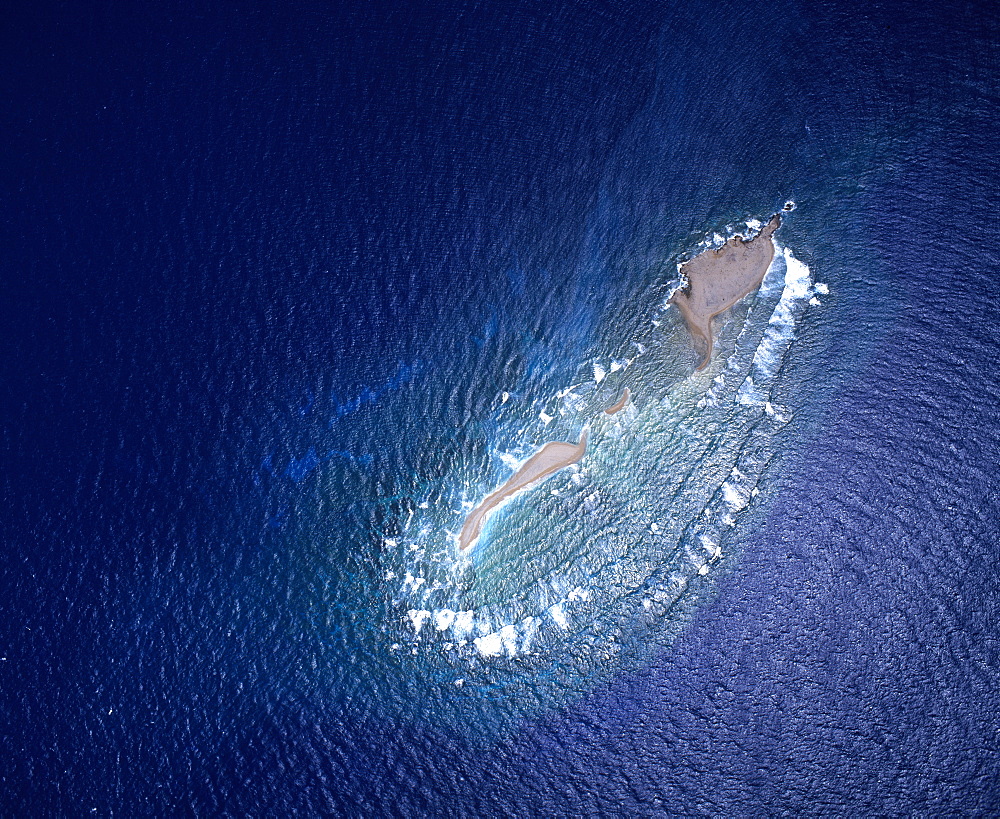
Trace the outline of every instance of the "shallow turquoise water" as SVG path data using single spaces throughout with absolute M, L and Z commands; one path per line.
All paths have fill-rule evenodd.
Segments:
M 677 257 L 649 272 L 645 290 L 657 298 L 636 310 L 644 319 L 626 329 L 599 325 L 570 377 L 538 367 L 494 381 L 495 397 L 473 440 L 449 456 L 433 479 L 419 469 L 401 489 L 398 513 L 386 519 L 375 544 L 379 570 L 364 590 L 378 602 L 328 619 L 334 629 L 345 615 L 370 651 L 361 677 L 378 703 L 395 703 L 401 717 L 426 720 L 488 736 L 533 713 L 590 689 L 598 678 L 630 666 L 664 648 L 677 631 L 665 625 L 704 595 L 713 572 L 729 558 L 731 534 L 745 509 L 758 502 L 759 484 L 794 413 L 773 395 L 783 366 L 798 353 L 794 340 L 831 291 L 782 243 L 761 288 L 718 322 L 718 342 L 711 366 L 694 373 L 697 357 L 677 312 L 666 300 L 678 281 L 672 264 L 748 226 L 736 223 L 681 250 Z M 467 513 L 547 440 L 575 440 L 585 427 L 590 433 L 589 449 L 582 461 L 505 503 L 489 520 L 471 553 L 458 553 L 457 537 Z M 602 414 L 627 385 L 634 396 L 627 409 L 611 417 Z

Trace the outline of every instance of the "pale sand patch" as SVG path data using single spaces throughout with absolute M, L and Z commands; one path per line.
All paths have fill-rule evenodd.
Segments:
M 629 388 L 625 387 L 621 396 L 618 401 L 604 410 L 605 415 L 613 415 L 624 409 L 630 399 L 631 395 Z
M 500 503 L 514 494 L 548 477 L 561 469 L 579 461 L 585 453 L 587 442 L 587 431 L 585 428 L 577 444 L 566 442 L 549 442 L 532 455 L 510 479 L 491 494 L 477 507 L 467 517 L 459 538 L 459 550 L 466 550 L 475 543 L 488 516 Z
M 703 369 L 710 362 L 713 346 L 712 319 L 728 309 L 759 286 L 774 257 L 773 235 L 781 223 L 780 215 L 776 213 L 754 238 L 748 239 L 738 236 L 731 239 L 718 249 L 706 251 L 681 265 L 680 271 L 687 280 L 686 288 L 675 292 L 670 301 L 678 307 L 690 333 L 707 348 L 698 370 Z

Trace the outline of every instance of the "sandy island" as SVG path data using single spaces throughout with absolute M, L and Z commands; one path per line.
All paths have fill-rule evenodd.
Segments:
M 482 527 L 490 513 L 503 501 L 519 491 L 548 477 L 563 468 L 579 461 L 585 453 L 587 442 L 587 431 L 585 428 L 577 444 L 556 441 L 547 443 L 526 461 L 516 473 L 505 483 L 491 494 L 477 507 L 467 517 L 459 538 L 459 549 L 465 550 L 471 547 L 479 537 Z
M 686 280 L 685 288 L 676 290 L 670 301 L 678 307 L 690 333 L 707 348 L 697 369 L 701 370 L 709 363 L 713 348 L 712 319 L 725 311 L 760 285 L 774 257 L 773 234 L 781 225 L 780 215 L 775 214 L 754 238 L 733 237 L 718 249 L 706 251 L 681 265 L 681 272 Z M 478 539 L 486 519 L 504 500 L 580 460 L 586 452 L 588 432 L 585 428 L 577 444 L 557 441 L 547 443 L 528 459 L 512 477 L 490 495 L 467 516 L 459 537 L 459 548 L 463 551 L 472 547 Z M 617 402 L 603 410 L 607 416 L 615 415 L 626 407 L 632 395 L 626 386 Z
M 625 408 L 631 396 L 629 388 L 625 387 L 621 396 L 618 401 L 604 410 L 605 415 L 613 415 Z
M 773 235 L 781 223 L 780 215 L 775 214 L 754 238 L 748 239 L 738 236 L 728 240 L 720 249 L 708 250 L 682 264 L 680 270 L 687 282 L 686 287 L 675 292 L 671 300 L 678 308 L 691 334 L 707 348 L 697 370 L 703 369 L 710 362 L 713 346 L 712 319 L 722 313 L 759 286 L 774 257 Z

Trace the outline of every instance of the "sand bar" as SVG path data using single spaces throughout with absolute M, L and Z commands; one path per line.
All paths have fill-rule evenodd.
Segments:
M 710 362 L 713 346 L 712 319 L 722 313 L 759 286 L 774 257 L 773 235 L 781 223 L 780 215 L 775 214 L 754 238 L 748 239 L 738 236 L 729 240 L 720 248 L 706 251 L 681 265 L 680 270 L 687 282 L 686 287 L 675 292 L 670 301 L 678 307 L 685 322 L 697 345 L 705 348 L 704 356 L 696 370 L 702 370 Z
M 459 550 L 465 550 L 474 545 L 488 516 L 501 502 L 516 493 L 548 477 L 563 468 L 579 461 L 585 453 L 587 442 L 587 431 L 585 428 L 577 444 L 556 441 L 547 443 L 531 456 L 509 480 L 491 494 L 468 515 L 459 538 Z
M 629 401 L 631 396 L 629 388 L 625 387 L 621 396 L 618 401 L 604 410 L 605 415 L 613 415 L 625 408 Z

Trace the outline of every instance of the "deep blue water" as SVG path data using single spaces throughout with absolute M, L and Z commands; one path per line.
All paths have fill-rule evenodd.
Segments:
M 0 804 L 10 815 L 359 815 L 994 814 L 1000 810 L 1000 677 L 998 543 L 1000 194 L 1000 14 L 989 4 L 829 4 L 806 10 L 797 4 L 467 4 L 124 8 L 23 3 L 4 19 L 3 67 L 2 442 L 4 512 L 0 516 Z M 668 297 L 677 260 L 794 200 L 766 286 L 722 324 L 716 365 L 702 378 Z M 471 558 L 459 559 L 450 539 L 468 509 L 542 441 L 576 435 L 593 423 L 588 459 L 498 515 Z M 635 404 L 616 421 L 593 420 L 626 384 Z

